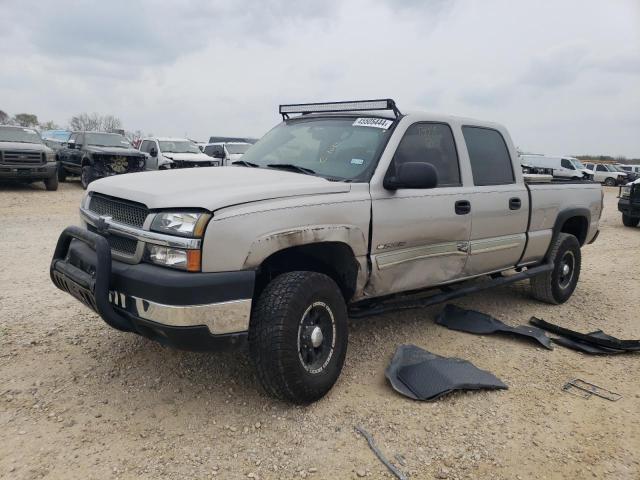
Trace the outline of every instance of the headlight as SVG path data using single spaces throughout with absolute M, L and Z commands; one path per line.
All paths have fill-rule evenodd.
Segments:
M 623 186 L 621 189 L 621 197 L 627 198 L 631 196 L 630 195 L 631 187 L 627 186 Z
M 46 160 L 47 162 L 51 162 L 56 161 L 56 157 L 55 152 L 46 152 Z
M 182 212 L 161 212 L 156 215 L 151 225 L 151 230 L 158 232 L 187 237 L 201 237 L 211 215 L 204 213 Z
M 179 269 L 195 272 L 200 271 L 201 267 L 201 254 L 200 250 L 185 250 L 149 244 L 147 246 L 147 260 L 153 263 L 164 266 Z

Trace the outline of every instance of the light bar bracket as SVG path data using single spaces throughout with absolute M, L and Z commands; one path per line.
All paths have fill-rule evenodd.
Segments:
M 375 100 L 364 100 L 350 101 L 332 102 L 279 105 L 279 112 L 285 120 L 289 118 L 289 114 L 296 114 L 325 113 L 348 112 L 363 111 L 390 110 L 394 112 L 396 119 L 402 115 L 393 99 L 377 99 Z

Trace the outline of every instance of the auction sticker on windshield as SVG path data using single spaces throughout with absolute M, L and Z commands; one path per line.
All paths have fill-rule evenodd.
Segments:
M 378 118 L 369 118 L 364 117 L 354 120 L 353 126 L 373 127 L 375 128 L 388 129 L 392 125 L 393 121 L 388 119 Z

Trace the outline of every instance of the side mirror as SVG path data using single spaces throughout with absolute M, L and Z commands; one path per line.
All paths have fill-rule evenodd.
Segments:
M 151 157 L 157 157 L 158 153 L 157 149 L 154 147 L 152 147 L 149 153 Z
M 384 188 L 390 190 L 395 190 L 403 188 L 422 189 L 428 189 L 436 187 L 438 183 L 437 172 L 434 166 L 430 163 L 414 162 L 407 162 L 396 166 L 396 175 L 385 178 L 383 184 Z

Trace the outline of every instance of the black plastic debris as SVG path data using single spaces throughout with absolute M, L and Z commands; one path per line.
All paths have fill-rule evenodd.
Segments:
M 451 329 L 476 334 L 483 334 L 502 333 L 530 338 L 536 341 L 544 347 L 551 350 L 552 349 L 551 340 L 544 331 L 536 327 L 526 325 L 522 325 L 514 327 L 507 325 L 500 321 L 486 314 L 477 311 L 464 309 L 451 304 L 449 304 L 436 316 L 436 323 Z
M 398 392 L 412 399 L 432 401 L 437 399 L 446 394 L 456 390 L 507 389 L 506 385 L 491 373 L 477 368 L 471 363 L 462 359 L 441 357 L 424 350 L 414 345 L 399 345 L 385 373 L 393 388 Z
M 588 334 L 573 331 L 545 321 L 536 317 L 531 317 L 530 323 L 547 331 L 560 335 L 565 338 L 573 341 L 601 348 L 605 348 L 629 352 L 640 351 L 640 340 L 621 340 L 601 332 L 594 335 L 595 332 Z M 611 352 L 602 352 L 606 354 Z
M 564 337 L 557 337 L 552 338 L 553 342 L 568 348 L 590 354 L 613 354 L 628 353 L 624 350 L 611 348 L 594 345 Z M 601 330 L 596 330 L 596 331 L 588 333 L 586 335 L 597 338 L 602 338 L 612 340 L 617 340 L 613 337 L 606 334 Z

